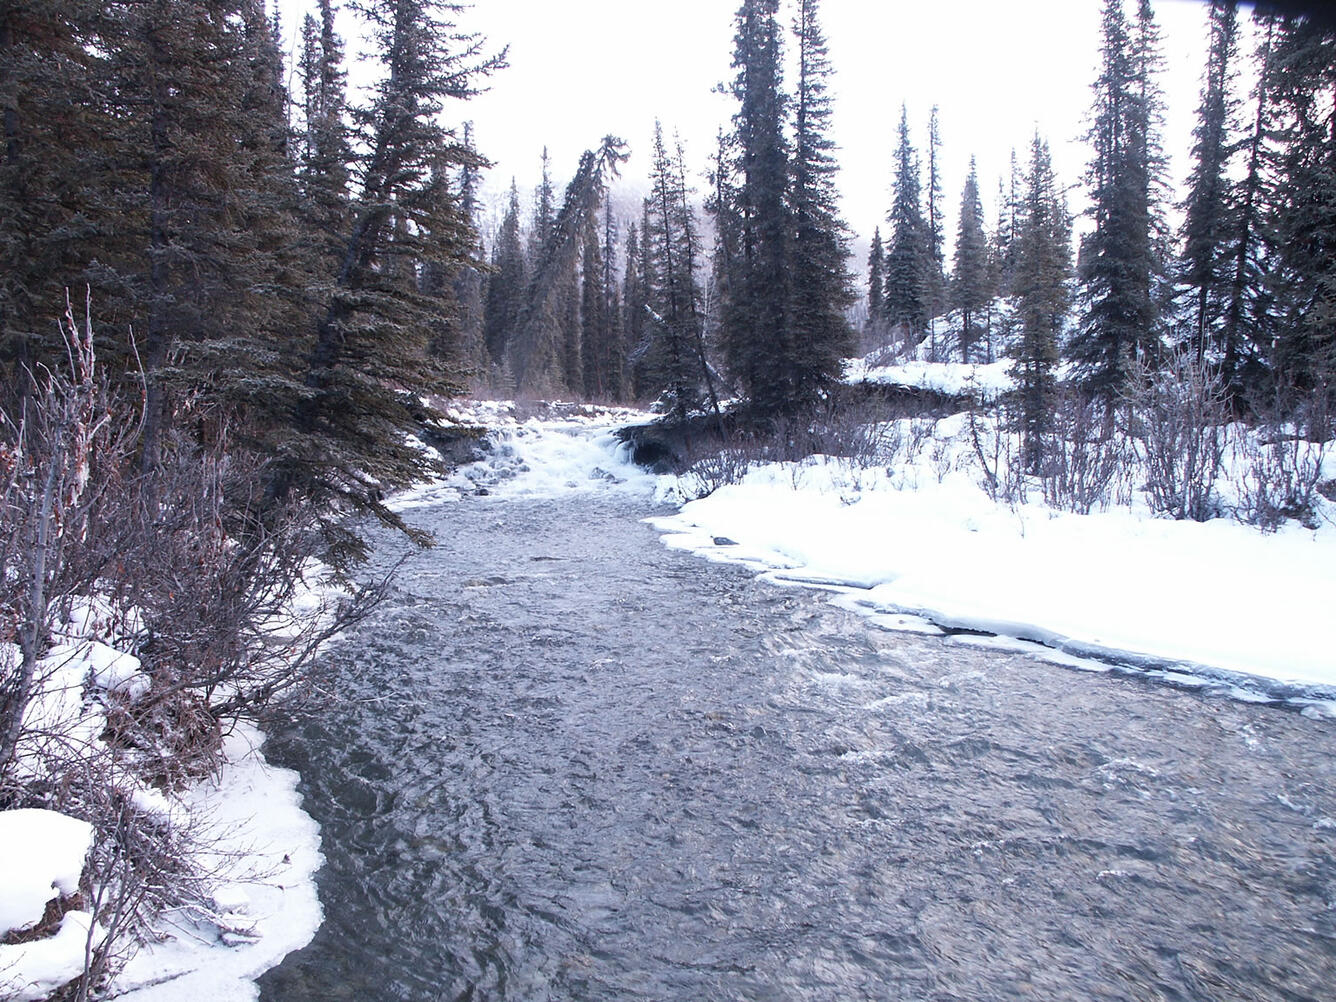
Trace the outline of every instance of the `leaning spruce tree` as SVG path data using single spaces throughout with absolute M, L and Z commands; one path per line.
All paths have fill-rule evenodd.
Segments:
M 345 213 L 349 222 L 339 239 L 338 265 L 314 320 L 314 345 L 305 361 L 304 390 L 293 406 L 291 425 L 271 445 L 280 458 L 270 494 L 279 499 L 298 491 L 320 505 L 368 511 L 391 525 L 403 523 L 379 501 L 386 489 L 418 480 L 430 470 L 430 461 L 406 439 L 422 411 L 419 393 L 457 389 L 459 378 L 426 352 L 432 319 L 441 301 L 396 278 L 402 261 L 458 263 L 462 248 L 475 246 L 457 200 L 438 198 L 432 186 L 433 170 L 458 165 L 468 152 L 439 122 L 447 101 L 469 98 L 480 78 L 501 64 L 505 54 L 485 57 L 479 37 L 459 31 L 452 20 L 460 6 L 429 0 L 375 0 L 361 8 L 385 70 L 367 105 L 356 110 L 353 118 L 360 134 L 353 174 L 360 180 Z M 334 559 L 359 557 L 363 543 L 329 524 Z

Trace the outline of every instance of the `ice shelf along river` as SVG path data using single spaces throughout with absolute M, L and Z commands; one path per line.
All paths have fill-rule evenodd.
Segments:
M 400 567 L 389 600 L 329 655 L 331 700 L 299 722 L 273 730 L 270 758 L 300 771 L 307 810 L 320 822 L 326 863 L 318 878 L 326 919 L 312 943 L 261 979 L 262 1000 L 663 1000 L 1330 999 L 1336 987 L 1336 722 L 1115 673 L 1092 674 L 926 636 L 883 631 L 810 590 L 786 588 L 663 546 L 644 518 L 665 512 L 644 493 L 584 490 L 558 496 L 501 492 L 418 507 L 410 519 L 435 531 L 439 544 Z

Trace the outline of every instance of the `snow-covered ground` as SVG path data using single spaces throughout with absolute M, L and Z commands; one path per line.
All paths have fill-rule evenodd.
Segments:
M 181 799 L 193 823 L 206 825 L 213 840 L 201 864 L 217 873 L 209 916 L 169 915 L 161 930 L 164 938 L 139 950 L 115 981 L 114 997 L 132 1002 L 249 1002 L 259 997 L 254 978 L 280 963 L 287 954 L 308 944 L 323 918 L 313 879 L 321 863 L 318 825 L 302 809 L 295 772 L 270 766 L 258 749 L 264 737 L 256 728 L 241 725 L 228 737 L 225 747 L 226 763 L 217 779 L 197 785 Z
M 933 363 L 918 359 L 912 359 L 881 364 L 869 364 L 865 359 L 854 359 L 846 363 L 845 380 L 852 383 L 862 382 L 934 391 L 945 396 L 972 396 L 983 399 L 991 399 L 1014 388 L 1014 381 L 1009 371 L 1013 363 L 1005 359 L 988 363 Z
M 197 851 L 190 862 L 206 878 L 212 899 L 191 910 L 164 916 L 156 940 L 142 946 L 112 984 L 109 994 L 136 1002 L 241 1002 L 259 997 L 253 979 L 311 940 L 322 918 L 313 878 L 320 864 L 318 826 L 301 808 L 296 773 L 268 766 L 259 750 L 264 735 L 252 727 L 239 724 L 225 740 L 223 764 L 217 775 L 176 794 L 148 786 L 102 742 L 108 699 L 139 699 L 149 687 L 137 658 L 122 651 L 134 629 L 134 614 L 117 615 L 102 601 L 81 603 L 37 669 L 37 686 L 24 718 L 28 737 L 19 749 L 19 773 L 37 781 L 61 763 L 81 762 L 121 789 L 146 822 L 188 831 Z M 88 950 L 104 935 L 80 883 L 94 835 L 91 824 L 52 811 L 29 809 L 0 812 L 0 937 L 38 927 L 50 900 L 62 900 L 67 908 L 51 936 L 0 946 L 0 999 L 41 1000 L 83 972 Z M 0 644 L 0 658 L 18 658 L 14 645 Z
M 1281 682 L 1300 692 L 1321 686 L 1336 695 L 1336 621 L 1330 612 L 1336 593 L 1336 531 L 1329 525 L 1315 532 L 1290 523 L 1271 535 L 1223 518 L 1204 523 L 1168 520 L 1117 509 L 1089 516 L 1058 512 L 1036 503 L 1010 508 L 993 502 L 972 477 L 960 471 L 920 478 L 915 488 L 895 487 L 885 473 L 861 472 L 856 490 L 847 465 L 818 458 L 800 466 L 773 464 L 751 470 L 743 481 L 686 504 L 678 515 L 655 520 L 667 543 L 718 558 L 751 562 L 779 578 L 843 585 L 846 603 L 875 615 L 912 616 L 946 627 L 1038 642 L 1063 652 L 1213 679 L 1225 672 Z

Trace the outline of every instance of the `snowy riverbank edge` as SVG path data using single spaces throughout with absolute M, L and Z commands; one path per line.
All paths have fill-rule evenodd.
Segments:
M 1336 660 L 1330 656 L 1336 631 L 1328 610 L 1336 588 L 1336 532 L 1330 524 L 1315 532 L 1291 523 L 1270 536 L 1223 518 L 1201 523 L 1157 519 L 1125 510 L 1078 516 L 1031 504 L 1014 509 L 994 502 L 967 480 L 952 474 L 905 491 L 882 484 L 851 492 L 838 465 L 817 459 L 801 465 L 773 464 L 752 469 L 741 482 L 682 505 L 678 514 L 649 520 L 667 544 L 708 558 L 747 565 L 777 583 L 816 586 L 839 592 L 839 603 L 890 629 L 970 632 L 968 642 L 1027 652 L 1087 670 L 1126 669 L 1181 685 L 1223 688 L 1238 698 L 1311 704 L 1322 713 L 1336 711 Z
M 162 930 L 169 938 L 142 947 L 117 977 L 108 997 L 130 1002 L 178 1002 L 184 998 L 206 1002 L 252 1002 L 260 996 L 255 979 L 310 942 L 323 919 L 314 877 L 322 862 L 319 826 L 302 808 L 298 773 L 269 764 L 260 750 L 265 735 L 255 727 L 241 723 L 226 740 L 224 764 L 217 778 L 195 786 L 182 797 L 191 815 L 204 825 L 215 842 L 208 849 L 208 860 L 224 877 L 215 894 L 215 904 L 228 920 L 230 932 L 221 933 L 213 924 L 193 922 L 188 916 L 172 916 Z
M 323 918 L 313 877 L 322 863 L 318 824 L 302 810 L 297 773 L 270 765 L 259 749 L 265 735 L 251 724 L 240 723 L 225 737 L 218 774 L 170 796 L 140 791 L 139 801 L 156 804 L 170 824 L 188 829 L 195 848 L 189 863 L 209 881 L 212 899 L 197 914 L 182 910 L 161 915 L 154 941 L 140 945 L 100 996 L 139 1002 L 251 1002 L 259 996 L 255 978 L 310 941 Z M 5 855 L 0 868 L 0 883 L 8 896 L 0 920 L 4 928 L 21 928 L 38 914 L 54 888 L 73 896 L 93 834 L 92 826 L 49 810 L 21 810 L 1 813 L 0 844 Z M 86 910 L 66 912 L 55 936 L 0 947 L 0 998 L 42 1000 L 82 972 L 90 930 L 101 930 Z

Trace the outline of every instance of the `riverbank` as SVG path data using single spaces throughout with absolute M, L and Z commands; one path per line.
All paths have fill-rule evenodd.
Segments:
M 1037 499 L 1011 504 L 989 496 L 976 469 L 963 414 L 936 422 L 908 463 L 890 470 L 817 455 L 795 463 L 755 463 L 742 479 L 697 498 L 704 488 L 697 473 L 655 476 L 630 464 L 630 449 L 612 434 L 617 423 L 647 416 L 592 408 L 556 421 L 522 420 L 503 410 L 490 415 L 499 431 L 495 453 L 487 461 L 459 470 L 447 483 L 407 494 L 397 504 L 402 509 L 483 490 L 534 494 L 605 488 L 645 491 L 680 510 L 654 520 L 666 543 L 712 559 L 743 563 L 779 581 L 808 583 L 841 591 L 840 601 L 891 629 L 967 631 L 982 641 L 1098 671 L 1119 665 L 1179 684 L 1222 686 L 1243 699 L 1286 699 L 1325 708 L 1336 698 L 1336 626 L 1328 609 L 1336 588 L 1336 505 L 1319 496 L 1314 529 L 1289 519 L 1269 534 L 1225 517 L 1199 522 L 1154 517 L 1143 505 L 1080 515 L 1052 509 Z M 1329 455 L 1325 477 L 1336 477 L 1336 463 Z

